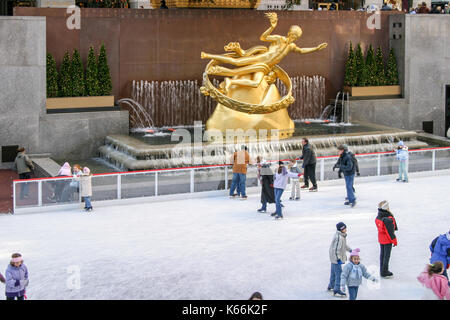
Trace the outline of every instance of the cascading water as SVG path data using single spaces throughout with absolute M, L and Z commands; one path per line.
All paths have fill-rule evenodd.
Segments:
M 99 149 L 101 155 L 110 162 L 126 170 L 134 170 L 179 167 L 199 164 L 192 161 L 194 155 L 202 156 L 201 164 L 208 165 L 227 163 L 234 151 L 239 150 L 241 144 L 228 144 L 204 143 L 200 146 L 185 143 L 174 145 L 150 145 L 129 136 L 112 135 L 106 138 L 106 144 Z M 427 147 L 427 143 L 416 140 L 417 132 L 405 131 L 401 132 L 365 134 L 357 136 L 334 136 L 312 137 L 308 140 L 315 149 L 318 156 L 337 155 L 336 146 L 346 143 L 354 153 L 367 153 L 393 150 L 399 140 L 403 140 L 409 148 L 420 148 Z M 297 158 L 301 153 L 302 146 L 301 139 L 291 138 L 286 140 L 261 142 L 250 142 L 246 144 L 252 157 L 261 156 L 266 159 L 274 159 L 278 153 L 280 159 Z
M 201 94 L 200 90 L 200 85 L 197 80 L 169 81 L 141 81 L 132 81 L 132 86 L 131 99 L 138 103 L 142 107 L 130 110 L 130 124 L 131 128 L 142 128 L 142 122 L 139 115 L 153 119 L 154 125 L 158 127 L 167 126 L 192 125 L 193 121 L 199 121 L 206 122 L 214 110 L 217 103 L 212 99 Z M 295 101 L 289 108 L 289 114 L 294 119 L 318 118 L 319 117 L 325 104 L 325 78 L 321 76 L 299 76 L 291 78 L 293 94 Z M 276 85 L 280 90 L 280 94 L 285 95 L 286 89 L 279 80 Z M 213 83 L 217 88 L 220 82 L 219 80 L 213 78 Z

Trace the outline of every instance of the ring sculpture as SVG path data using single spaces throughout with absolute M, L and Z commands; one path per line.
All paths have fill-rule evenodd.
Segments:
M 216 109 L 207 122 L 206 127 L 207 131 L 212 129 L 221 131 L 223 133 L 230 129 L 279 130 L 281 135 L 275 134 L 278 138 L 286 138 L 292 136 L 294 129 L 294 124 L 287 112 L 287 107 L 295 101 L 292 95 L 292 85 L 289 75 L 277 64 L 292 51 L 303 54 L 317 51 L 326 48 L 327 44 L 323 43 L 313 48 L 299 48 L 294 43 L 303 33 L 299 26 L 291 26 L 287 36 L 273 35 L 271 34 L 277 25 L 278 18 L 276 13 L 265 13 L 271 25 L 260 37 L 260 41 L 270 42 L 269 47 L 257 46 L 243 50 L 238 42 L 231 42 L 223 48 L 227 52 L 223 54 L 215 54 L 201 53 L 201 58 L 212 60 L 207 64 L 203 77 L 203 85 L 200 89 L 201 93 L 212 98 L 218 102 Z M 286 94 L 282 98 L 276 85 L 277 78 L 286 86 Z M 223 76 L 224 80 L 220 83 L 219 88 L 215 87 L 210 80 L 210 76 Z M 230 68 L 223 65 L 230 65 L 235 66 Z

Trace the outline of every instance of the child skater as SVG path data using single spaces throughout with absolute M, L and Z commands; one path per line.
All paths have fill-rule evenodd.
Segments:
M 22 255 L 18 253 L 14 253 L 5 273 L 6 281 L 6 300 L 24 300 L 25 296 L 25 290 L 29 283 L 28 276 L 28 272 L 27 267 L 23 264 L 23 260 Z
M 330 281 L 327 290 L 329 291 L 333 291 L 333 295 L 339 297 L 346 297 L 346 294 L 340 290 L 340 284 L 342 269 L 342 265 L 347 261 L 346 251 L 351 252 L 351 248 L 347 244 L 346 240 L 347 234 L 347 227 L 343 222 L 339 222 L 336 226 L 337 231 L 336 231 L 329 249 L 329 255 L 331 264 L 331 268 Z
M 408 152 L 408 147 L 404 145 L 404 141 L 399 141 L 397 150 L 396 151 L 396 156 L 398 161 L 399 159 L 399 177 L 395 180 L 399 182 L 402 181 L 406 183 L 408 182 L 408 178 L 407 173 L 408 173 L 407 162 L 409 157 Z
M 362 276 L 370 280 L 375 282 L 379 281 L 375 277 L 368 273 L 365 266 L 360 263 L 360 259 L 359 254 L 360 250 L 357 248 L 352 250 L 350 256 L 350 261 L 343 269 L 341 276 L 341 291 L 345 293 L 345 286 L 348 285 L 349 295 L 349 300 L 356 300 L 359 286 L 362 282 Z
M 85 205 L 84 210 L 87 212 L 92 211 L 91 199 L 92 195 L 92 176 L 89 168 L 88 167 L 84 167 L 83 169 L 83 173 L 80 177 L 81 191 L 81 195 L 84 199 Z
M 300 182 L 298 177 L 295 177 L 290 180 L 292 186 L 291 189 L 291 195 L 289 199 L 290 200 L 300 200 Z M 289 164 L 288 167 L 290 170 L 290 172 L 299 174 L 301 171 L 297 164 L 297 162 L 295 159 L 291 159 Z
M 450 300 L 450 291 L 447 279 L 444 275 L 443 277 L 444 267 L 442 262 L 438 261 L 432 264 L 428 264 L 424 271 L 417 278 L 419 282 L 421 282 L 424 287 L 425 291 L 422 300 Z
M 279 166 L 274 176 L 274 189 L 276 205 L 276 212 L 270 215 L 275 216 L 275 221 L 283 218 L 282 212 L 281 197 L 287 184 L 288 178 L 292 177 L 297 179 L 303 174 L 296 174 L 289 172 L 284 165 L 283 161 L 279 161 Z

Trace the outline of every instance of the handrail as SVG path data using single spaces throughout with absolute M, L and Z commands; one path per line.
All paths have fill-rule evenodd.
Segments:
M 215 165 L 205 165 L 184 167 L 153 169 L 133 171 L 118 172 L 102 173 L 93 174 L 93 176 L 114 176 L 126 174 L 137 174 L 155 172 L 180 171 L 185 171 L 195 169 L 212 168 L 225 167 L 229 167 L 233 164 L 217 164 Z M 22 179 L 16 179 L 12 182 L 27 182 L 43 180 L 72 179 L 72 176 L 59 176 L 57 177 L 46 177 L 42 178 Z M 410 152 L 419 152 L 437 150 L 450 150 L 450 147 L 437 147 L 433 148 L 416 149 L 408 150 Z M 394 154 L 396 151 L 384 151 L 382 152 L 364 153 L 356 154 L 354 155 L 363 157 L 365 156 L 387 154 Z M 320 156 L 316 159 L 325 159 L 338 158 L 340 155 L 334 155 L 332 156 Z M 267 162 L 289 161 L 291 159 L 281 159 L 279 160 L 268 160 Z M 299 160 L 299 158 L 295 158 L 295 160 Z

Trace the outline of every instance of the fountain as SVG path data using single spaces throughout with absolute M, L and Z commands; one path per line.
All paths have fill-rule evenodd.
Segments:
M 301 138 L 307 136 L 318 156 L 337 155 L 336 146 L 346 143 L 354 153 L 365 153 L 393 150 L 400 139 L 411 149 L 427 147 L 426 143 L 417 140 L 418 133 L 365 123 L 350 123 L 349 106 L 349 93 L 338 92 L 333 103 L 325 107 L 325 79 L 320 76 L 302 76 L 290 78 L 277 64 L 290 52 L 309 53 L 327 48 L 325 42 L 313 48 L 298 48 L 293 41 L 303 33 L 299 27 L 292 26 L 287 37 L 274 35 L 265 40 L 272 42 L 271 47 L 256 46 L 244 51 L 237 42 L 228 43 L 224 48 L 227 53 L 221 55 L 202 53 L 202 59 L 211 59 L 204 72 L 202 86 L 195 80 L 171 81 L 133 81 L 131 98 L 117 101 L 130 109 L 131 136 L 113 135 L 106 137 L 105 144 L 98 149 L 101 157 L 123 170 L 135 170 L 221 164 L 227 163 L 232 155 L 245 142 L 252 157 L 260 156 L 273 160 L 299 157 L 302 148 Z M 243 130 L 279 130 L 267 132 L 266 139 L 261 139 L 261 131 L 257 132 L 259 140 L 249 136 L 234 140 L 228 140 L 228 129 Z M 275 13 L 267 13 L 271 26 L 260 38 L 266 37 L 276 27 L 277 17 Z M 210 130 L 216 130 L 219 134 L 213 141 Z M 222 63 L 237 66 L 233 69 L 221 65 Z M 217 76 L 225 77 L 221 82 Z M 200 121 L 188 127 L 195 120 Z M 279 42 L 272 39 L 285 39 Z M 290 106 L 290 115 L 286 112 Z M 292 122 L 291 117 L 298 120 Z

